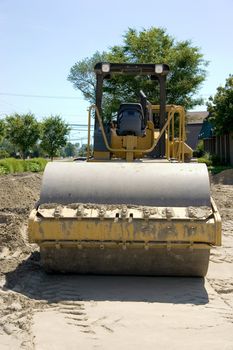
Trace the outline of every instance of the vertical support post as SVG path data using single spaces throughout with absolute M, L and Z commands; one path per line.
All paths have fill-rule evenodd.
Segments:
M 165 124 L 166 114 L 166 89 L 165 85 L 166 81 L 166 75 L 163 75 L 159 77 L 160 89 L 160 132 Z M 159 142 L 159 149 L 160 157 L 164 157 L 165 155 L 165 132 L 161 137 L 160 141 Z
M 96 83 L 95 100 L 95 104 L 97 108 L 96 110 L 95 108 L 95 112 L 94 131 L 94 153 L 99 148 L 98 145 L 102 140 L 101 135 L 99 131 L 99 127 L 100 127 L 97 116 L 97 112 L 98 110 L 101 115 L 102 113 L 102 97 L 103 83 L 104 77 L 102 73 L 97 72 L 96 75 Z
M 87 160 L 91 159 L 90 158 L 90 144 L 91 134 L 90 136 L 91 130 L 90 132 L 91 126 L 91 114 L 92 106 L 91 106 L 88 111 L 88 136 L 87 151 Z
M 172 113 L 172 158 L 176 157 L 175 156 L 175 132 L 174 117 L 174 110 Z
M 185 139 L 185 113 L 184 115 L 183 111 L 179 111 L 180 116 L 182 119 L 182 162 L 184 162 L 184 144 L 186 140 Z
M 100 114 L 102 114 L 102 108 L 101 110 L 102 104 L 102 97 L 103 79 L 103 75 L 98 73 L 96 75 L 97 82 L 96 83 L 95 103 L 96 105 Z M 95 122 L 94 129 L 97 130 L 99 126 L 98 120 L 95 111 Z
M 166 157 L 169 161 L 170 159 L 170 144 L 171 146 L 170 141 L 170 134 L 171 118 L 171 111 L 169 111 L 168 114 L 168 119 L 170 120 L 167 127 L 167 142 L 166 153 Z

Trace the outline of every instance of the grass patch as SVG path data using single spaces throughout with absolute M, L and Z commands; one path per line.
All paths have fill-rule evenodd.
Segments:
M 223 166 L 219 165 L 217 166 L 209 166 L 208 168 L 209 172 L 213 175 L 215 175 L 225 170 L 232 169 L 233 169 L 233 166 Z
M 202 157 L 198 158 L 198 163 L 204 163 L 208 166 L 206 167 L 212 166 L 212 163 L 213 165 L 212 159 L 209 153 L 207 151 Z
M 24 160 L 12 158 L 6 158 L 0 160 L 0 175 L 2 175 L 12 173 L 33 172 L 42 172 L 47 164 L 47 160 L 43 158 L 35 158 Z
M 202 157 L 198 158 L 198 163 L 204 163 L 207 165 L 209 172 L 213 175 L 217 174 L 225 170 L 232 169 L 233 169 L 233 166 L 232 166 L 221 164 L 221 161 L 219 157 L 215 155 L 210 155 L 207 151 Z

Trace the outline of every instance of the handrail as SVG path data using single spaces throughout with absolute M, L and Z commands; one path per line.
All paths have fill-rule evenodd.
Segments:
M 171 105 L 166 105 L 166 109 L 168 113 L 168 117 L 166 122 L 161 130 L 159 135 L 157 139 L 155 139 L 151 147 L 147 149 L 135 149 L 117 148 L 113 148 L 109 145 L 104 128 L 101 116 L 97 107 L 94 103 L 89 107 L 88 114 L 88 136 L 87 155 L 87 159 L 91 158 L 90 157 L 91 121 L 91 114 L 92 110 L 95 110 L 97 118 L 102 134 L 104 141 L 105 146 L 108 150 L 108 151 L 113 153 L 118 152 L 122 152 L 126 153 L 128 152 L 139 153 L 143 153 L 143 154 L 152 152 L 158 143 L 161 137 L 167 129 L 167 156 L 170 160 L 170 150 L 168 151 L 169 147 L 170 133 L 170 123 L 172 122 L 171 126 L 172 130 L 172 140 L 173 144 L 172 153 L 172 157 L 174 157 L 174 117 L 175 113 L 180 113 L 179 132 L 179 138 L 178 136 L 179 144 L 178 149 L 179 151 L 181 146 L 181 152 L 177 152 L 179 153 L 179 162 L 180 160 L 184 161 L 184 141 L 185 133 L 184 112 L 183 107 L 179 106 Z M 181 153 L 181 159 L 180 158 Z M 153 105 L 152 108 L 153 110 Z
M 148 153 L 153 151 L 155 147 L 158 143 L 168 124 L 169 123 L 170 123 L 171 118 L 168 118 L 161 131 L 157 139 L 155 140 L 154 141 L 152 146 L 148 149 L 138 149 L 112 148 L 109 146 L 102 122 L 102 118 L 100 116 L 98 108 L 97 108 L 95 104 L 91 105 L 89 109 L 88 122 L 88 140 L 90 140 L 90 126 L 91 126 L 89 122 L 91 119 L 91 113 L 92 109 L 95 109 L 97 116 L 98 121 L 100 126 L 104 141 L 106 147 L 109 151 L 113 153 L 116 152 L 131 152 L 144 153 Z
M 183 107 L 182 106 L 172 105 L 166 105 L 166 111 L 168 114 L 168 118 L 170 121 L 167 126 L 166 135 L 167 136 L 166 141 L 166 158 L 168 159 L 173 158 L 177 158 L 178 161 L 180 161 L 184 162 L 184 144 L 186 139 L 185 126 L 185 112 Z M 178 136 L 179 137 L 175 138 L 175 114 L 178 113 L 179 115 L 179 131 Z M 160 107 L 159 105 L 151 105 L 150 107 L 151 111 L 155 111 L 159 113 Z M 176 139 L 178 142 L 178 148 L 176 153 L 175 151 L 175 143 Z

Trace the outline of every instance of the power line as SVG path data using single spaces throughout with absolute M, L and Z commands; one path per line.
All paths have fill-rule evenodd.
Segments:
M 72 127 L 88 127 L 88 124 L 74 123 L 70 123 L 68 124 Z M 94 127 L 92 124 L 91 127 Z
M 5 96 L 19 97 L 32 98 L 38 98 L 55 99 L 59 99 L 76 100 L 81 100 L 85 101 L 82 97 L 76 96 L 65 96 L 47 95 L 38 95 L 26 94 L 10 93 L 0 92 L 0 95 Z M 204 93 L 206 94 L 202 94 L 199 96 L 205 99 L 206 99 L 213 95 L 213 93 L 207 94 L 209 93 Z M 167 91 L 171 90 L 168 87 Z
M 57 99 L 74 99 L 84 100 L 83 98 L 76 96 L 61 96 L 43 95 L 38 95 L 26 94 L 10 93 L 0 92 L 0 95 L 9 96 L 23 97 L 36 98 L 40 98 Z

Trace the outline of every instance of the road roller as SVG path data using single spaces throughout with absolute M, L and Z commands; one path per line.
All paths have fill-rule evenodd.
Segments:
M 88 135 L 87 156 L 85 161 L 63 162 L 54 161 L 47 164 L 44 172 L 40 197 L 29 218 L 29 241 L 39 245 L 42 265 L 46 271 L 52 272 L 90 274 L 158 275 L 172 276 L 205 276 L 207 272 L 211 247 L 221 245 L 221 218 L 214 202 L 210 195 L 210 187 L 207 166 L 192 161 L 192 149 L 186 144 L 185 125 L 185 110 L 180 106 L 166 104 L 166 79 L 170 68 L 165 64 L 137 64 L 100 62 L 95 65 L 94 69 L 96 76 L 96 98 L 88 113 Z M 138 90 L 138 100 L 120 102 L 118 110 L 113 117 L 103 118 L 103 105 L 105 88 L 110 80 L 122 75 L 151 80 L 151 84 L 156 84 L 158 93 L 153 99 L 157 104 L 151 102 L 143 91 Z M 91 148 L 91 126 L 94 122 L 94 142 Z

